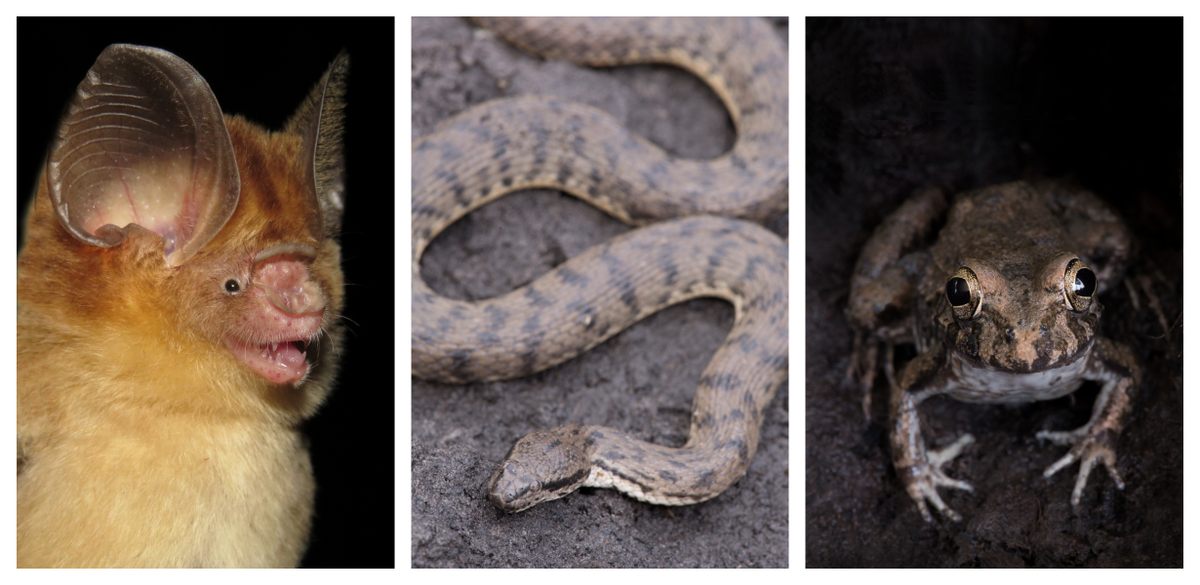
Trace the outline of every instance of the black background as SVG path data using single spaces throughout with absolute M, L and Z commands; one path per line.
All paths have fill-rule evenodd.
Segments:
M 303 18 L 277 19 L 19 18 L 17 29 L 17 93 L 18 211 L 22 219 L 53 132 L 69 98 L 103 48 L 112 43 L 131 43 L 165 48 L 187 61 L 208 81 L 224 112 L 242 115 L 269 128 L 279 128 L 312 87 L 341 48 L 350 54 L 345 145 L 347 164 L 347 199 L 342 238 L 347 294 L 345 316 L 350 319 L 339 381 L 318 414 L 305 425 L 317 478 L 317 496 L 314 525 L 304 567 L 392 567 L 394 563 L 394 202 L 394 24 L 391 18 Z

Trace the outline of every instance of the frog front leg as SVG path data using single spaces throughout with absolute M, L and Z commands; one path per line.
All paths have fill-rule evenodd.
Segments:
M 890 389 L 890 437 L 893 465 L 907 492 L 914 501 L 926 522 L 933 522 L 927 505 L 931 503 L 938 513 L 954 521 L 961 521 L 961 516 L 944 503 L 937 490 L 940 486 L 972 492 L 973 488 L 969 483 L 951 478 L 942 470 L 943 466 L 957 456 L 975 440 L 971 434 L 965 434 L 950 445 L 939 450 L 929 451 L 921 431 L 918 407 L 926 398 L 947 392 L 950 382 L 941 366 L 943 353 L 939 347 L 919 355 L 907 364 L 901 373 L 899 382 Z
M 1116 467 L 1116 443 L 1127 420 L 1133 392 L 1140 383 L 1140 369 L 1135 356 L 1127 346 L 1099 337 L 1091 355 L 1083 378 L 1102 383 L 1101 390 L 1095 401 L 1091 417 L 1085 425 L 1072 431 L 1041 431 L 1035 436 L 1058 445 L 1071 447 L 1067 454 L 1046 469 L 1043 474 L 1046 479 L 1079 460 L 1080 467 L 1071 498 L 1072 507 L 1077 509 L 1091 471 L 1097 463 L 1102 463 L 1118 489 L 1123 490 L 1124 484 Z

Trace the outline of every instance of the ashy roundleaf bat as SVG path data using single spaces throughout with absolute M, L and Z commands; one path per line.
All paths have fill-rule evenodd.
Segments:
M 309 456 L 296 425 L 313 414 L 333 384 L 340 347 L 343 282 L 337 238 L 343 204 L 342 120 L 348 57 L 339 55 L 281 131 L 270 132 L 239 116 L 224 116 L 208 84 L 187 62 L 163 49 L 114 44 L 103 51 L 79 86 L 58 128 L 27 219 L 25 243 L 18 259 L 18 565 L 64 567 L 133 566 L 296 566 L 306 548 L 315 488 Z

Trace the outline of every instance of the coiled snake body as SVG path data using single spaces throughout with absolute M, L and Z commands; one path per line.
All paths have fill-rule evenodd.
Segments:
M 663 447 L 605 427 L 572 425 L 530 433 L 517 442 L 489 482 L 489 499 L 503 510 L 518 511 L 585 486 L 615 488 L 639 500 L 666 505 L 693 504 L 716 496 L 743 476 L 757 447 L 763 412 L 787 375 L 787 263 L 785 242 L 768 230 L 739 218 L 762 220 L 787 208 L 787 93 L 785 48 L 767 23 L 754 19 L 480 19 L 480 23 L 513 43 L 537 54 L 598 66 L 645 62 L 675 64 L 696 74 L 713 88 L 729 110 L 739 137 L 730 153 L 704 161 L 678 159 L 636 135 L 598 109 L 552 98 L 529 96 L 488 101 L 446 121 L 413 145 L 413 372 L 417 378 L 454 383 L 504 379 L 532 374 L 571 359 L 664 307 L 696 297 L 723 297 L 735 306 L 734 326 L 704 371 L 694 401 L 689 441 L 682 447 Z M 510 192 L 537 187 L 565 191 L 632 225 L 647 225 L 590 249 L 513 292 L 481 301 L 459 301 L 436 294 L 420 277 L 420 259 L 430 240 L 461 217 Z

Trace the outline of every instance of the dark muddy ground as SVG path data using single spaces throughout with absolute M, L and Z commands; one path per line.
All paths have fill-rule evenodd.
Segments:
M 686 441 L 693 391 L 704 365 L 725 336 L 732 321 L 732 308 L 718 301 L 696 301 L 662 311 L 583 356 L 542 374 L 516 381 L 457 387 L 413 381 L 412 410 L 412 563 L 414 567 L 548 566 L 788 566 L 788 390 L 783 387 L 768 410 L 760 448 L 746 477 L 719 498 L 697 506 L 670 508 L 645 505 L 610 490 L 586 490 L 516 515 L 499 513 L 485 498 L 485 481 L 514 441 L 528 431 L 573 421 L 603 424 L 627 430 L 648 441 L 678 445 Z M 607 110 L 650 139 L 683 156 L 710 157 L 723 152 L 734 140 L 730 123 L 717 98 L 696 79 L 669 68 L 635 67 L 598 71 L 528 57 L 459 19 L 413 19 L 413 137 L 428 133 L 439 120 L 493 97 L 532 93 L 564 96 Z M 456 298 L 482 298 L 513 290 L 566 259 L 627 229 L 597 210 L 564 195 L 545 191 L 513 194 L 469 216 L 434 241 L 423 263 L 423 277 L 438 291 Z M 786 217 L 779 217 L 771 227 L 786 237 Z M 779 23 L 779 33 L 786 37 L 787 23 Z
M 873 20 L 808 19 L 806 46 L 807 193 L 806 198 L 806 562 L 809 567 L 904 566 L 1182 566 L 1182 141 L 1182 20 L 1139 19 Z M 924 524 L 891 468 L 884 429 L 883 387 L 875 387 L 876 409 L 869 424 L 862 419 L 859 393 L 842 384 L 852 339 L 843 316 L 851 268 L 870 231 L 914 189 L 931 183 L 962 189 L 1039 175 L 1075 179 L 1112 203 L 1128 221 L 1140 242 L 1128 283 L 1145 278 L 1161 300 L 1167 333 L 1140 288 L 1137 308 L 1126 286 L 1117 285 L 1103 298 L 1105 334 L 1136 347 L 1144 361 L 1145 379 L 1118 449 L 1118 464 L 1128 488 L 1118 492 L 1102 471 L 1094 471 L 1078 516 L 1068 503 L 1077 467 L 1045 481 L 1040 472 L 1064 454 L 1063 448 L 1039 444 L 1033 437 L 1038 430 L 1073 428 L 1086 421 L 1096 389 L 1086 387 L 1074 397 L 1010 408 L 932 400 L 923 407 L 927 439 L 936 446 L 971 431 L 978 441 L 948 467 L 949 475 L 973 482 L 975 494 L 943 490 L 949 504 L 963 515 L 964 522 Z

